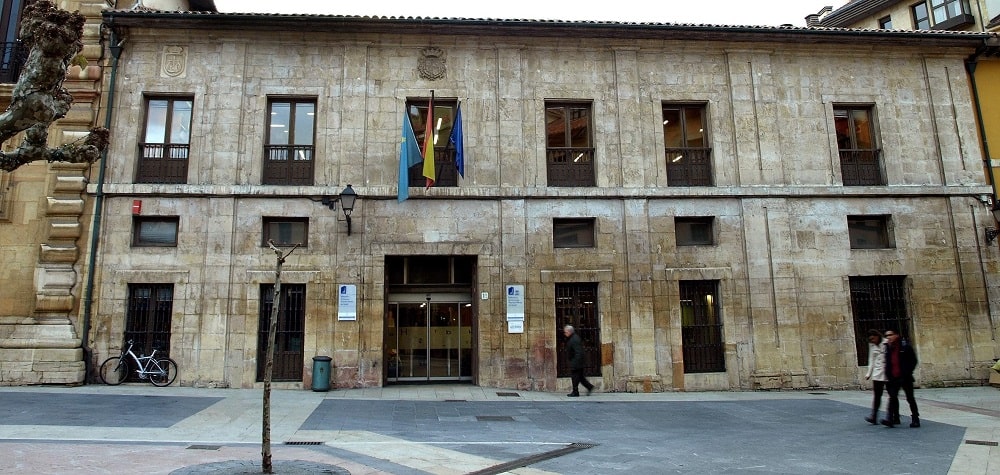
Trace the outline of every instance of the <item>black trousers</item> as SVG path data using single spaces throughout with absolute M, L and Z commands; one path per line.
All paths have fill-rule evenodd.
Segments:
M 872 381 L 873 385 L 872 417 L 877 418 L 878 413 L 881 403 L 883 392 L 886 386 L 886 381 Z
M 898 379 L 890 379 L 887 384 L 889 399 L 889 406 L 888 411 L 890 420 L 899 419 L 899 406 L 898 391 L 902 388 L 908 403 L 911 417 L 920 417 L 914 395 L 913 382 L 912 378 L 900 378 Z
M 572 383 L 572 394 L 579 394 L 578 388 L 581 384 L 588 390 L 592 390 L 594 386 L 585 378 L 584 373 L 584 369 L 583 368 L 579 369 L 572 369 L 571 375 Z

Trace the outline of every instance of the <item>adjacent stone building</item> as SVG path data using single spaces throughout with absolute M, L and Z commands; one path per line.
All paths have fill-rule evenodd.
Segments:
M 91 228 L 90 198 L 86 192 L 86 185 L 98 172 L 85 164 L 33 163 L 10 173 L 0 171 L 0 344 L 0 385 L 82 383 L 85 378 L 85 360 L 80 315 L 84 291 L 88 236 Z M 70 112 L 50 128 L 49 138 L 53 146 L 80 140 L 99 122 L 103 50 L 100 40 L 101 9 L 105 1 L 54 1 L 60 9 L 80 12 L 87 18 L 80 57 L 67 73 L 63 87 L 73 95 L 74 101 Z M 26 2 L 19 0 L 2 0 L 0 28 L 5 36 L 0 74 L 0 108 L 7 109 L 27 53 L 25 46 L 17 40 L 21 13 Z M 20 142 L 20 136 L 3 144 L 4 150 L 15 150 Z
M 898 327 L 921 351 L 921 384 L 980 384 L 998 354 L 997 248 L 982 236 L 990 217 L 973 105 L 963 60 L 991 37 L 987 34 L 661 24 L 136 11 L 105 11 L 104 26 L 126 40 L 120 63 L 111 74 L 113 137 L 106 178 L 91 344 L 96 362 L 117 351 L 125 339 L 166 351 L 179 363 L 182 385 L 252 387 L 261 380 L 263 338 L 274 297 L 276 255 L 268 240 L 285 250 L 274 377 L 289 387 L 311 387 L 315 356 L 330 356 L 334 388 L 461 380 L 482 386 L 556 391 L 570 385 L 559 329 L 571 323 L 585 339 L 591 379 L 608 391 L 850 387 L 864 379 L 866 329 Z M 434 136 L 435 185 L 427 188 L 419 143 Z M 347 215 L 345 189 L 359 196 Z

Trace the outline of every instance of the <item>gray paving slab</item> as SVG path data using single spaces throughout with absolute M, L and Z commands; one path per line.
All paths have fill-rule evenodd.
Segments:
M 220 397 L 179 397 L 148 395 L 127 395 L 71 393 L 14 392 L 0 391 L 0 420 L 5 425 L 38 425 L 104 427 L 169 427 L 191 416 L 224 399 Z

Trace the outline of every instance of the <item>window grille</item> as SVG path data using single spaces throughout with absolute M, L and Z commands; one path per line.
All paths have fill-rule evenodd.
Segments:
M 688 373 L 725 372 L 723 325 L 718 295 L 718 281 L 680 281 L 679 286 L 680 303 L 682 326 L 682 348 L 684 371 Z
M 272 381 L 303 381 L 304 350 L 303 346 L 306 296 L 306 284 L 282 284 L 273 357 Z M 262 284 L 260 290 L 259 323 L 257 381 L 263 381 L 266 362 L 266 354 L 269 330 L 269 325 L 274 299 L 274 284 Z
M 867 332 L 873 328 L 881 333 L 888 329 L 896 330 L 903 338 L 910 338 L 910 319 L 908 315 L 904 276 L 879 276 L 875 277 L 850 277 L 851 306 L 854 324 L 856 348 L 859 366 L 868 365 L 868 349 Z
M 599 306 L 598 302 L 598 283 L 556 283 L 555 290 L 557 370 L 557 377 L 571 377 L 571 370 L 566 354 L 566 344 L 567 340 L 563 334 L 563 328 L 567 325 L 572 325 L 576 334 L 580 336 L 583 342 L 585 362 L 584 376 L 601 376 L 601 351 L 600 328 L 598 318 Z

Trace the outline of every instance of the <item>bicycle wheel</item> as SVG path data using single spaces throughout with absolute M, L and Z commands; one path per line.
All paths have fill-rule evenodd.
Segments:
M 151 368 L 148 368 L 150 382 L 155 386 L 161 387 L 168 386 L 174 381 L 177 376 L 178 368 L 176 362 L 168 358 L 164 358 L 155 361 Z
M 101 379 L 105 384 L 112 385 L 119 385 L 125 380 L 128 374 L 128 363 L 117 356 L 108 358 L 102 363 L 99 374 Z

